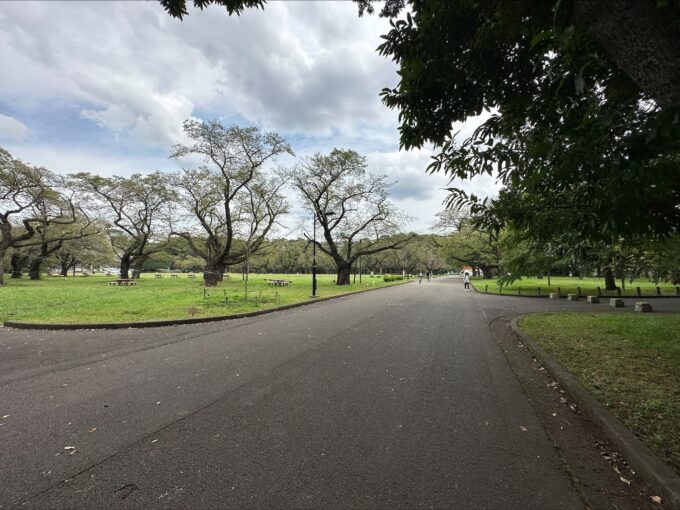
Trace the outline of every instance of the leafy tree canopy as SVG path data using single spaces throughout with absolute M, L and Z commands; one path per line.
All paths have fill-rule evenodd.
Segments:
M 550 2 L 434 0 L 425 2 L 412 0 L 403 19 L 391 20 L 392 27 L 378 51 L 399 63 L 400 84 L 394 89 L 383 89 L 383 103 L 399 110 L 401 143 L 406 149 L 432 143 L 440 150 L 428 169 L 467 179 L 481 174 L 497 175 L 504 188 L 497 199 L 490 202 L 451 187 L 450 205 L 468 204 L 476 215 L 482 213 L 485 226 L 498 230 L 506 225 L 527 232 L 540 241 L 581 249 L 584 242 L 610 242 L 620 236 L 668 235 L 680 227 L 680 91 L 680 80 L 674 80 L 680 60 L 677 26 L 680 10 L 677 2 L 625 1 L 592 2 L 580 0 Z M 665 86 L 658 89 L 651 69 L 637 64 L 606 43 L 607 39 L 620 41 L 629 55 L 649 56 Z M 472 136 L 460 141 L 452 130 L 453 124 L 481 114 L 486 118 Z M 386 2 L 382 15 L 395 16 L 403 2 Z M 608 7 L 613 23 L 602 17 L 602 10 Z M 371 2 L 361 1 L 360 6 L 367 10 Z
M 206 7 L 212 5 L 217 5 L 225 7 L 229 15 L 240 15 L 245 8 L 264 8 L 265 0 L 193 0 L 194 6 L 202 10 Z M 188 12 L 186 6 L 187 0 L 160 0 L 160 3 L 170 16 L 181 20 Z

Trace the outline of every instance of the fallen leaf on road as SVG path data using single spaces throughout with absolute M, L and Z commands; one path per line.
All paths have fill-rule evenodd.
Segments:
M 157 442 L 158 440 L 159 439 L 155 439 L 151 441 L 152 444 Z
M 159 402 L 156 402 L 156 405 L 160 405 L 161 404 L 160 400 Z
M 624 483 L 628 484 L 626 485 L 631 485 L 631 482 L 625 478 L 621 476 L 620 475 L 620 480 Z
M 97 429 L 98 428 L 94 427 L 90 429 L 89 428 L 88 433 L 92 433 L 96 431 Z
M 64 450 L 75 450 L 75 447 L 73 446 L 66 446 L 65 445 Z
M 2 419 L 5 419 L 11 416 L 7 414 L 8 415 L 4 415 L 3 414 Z
M 662 502 L 662 501 L 661 497 L 657 496 L 651 496 L 650 498 L 653 502 L 657 504 L 661 504 Z
M 526 427 L 522 426 L 520 426 L 520 429 L 524 432 L 526 432 L 528 429 Z

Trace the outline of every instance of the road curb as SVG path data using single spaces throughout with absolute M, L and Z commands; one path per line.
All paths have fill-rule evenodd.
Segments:
M 527 334 L 518 327 L 518 322 L 524 316 L 511 319 L 511 328 L 524 344 L 541 362 L 544 366 L 577 403 L 585 414 L 597 425 L 601 428 L 609 439 L 620 451 L 628 463 L 645 482 L 662 496 L 666 507 L 672 510 L 680 510 L 680 478 L 671 467 L 659 458 L 646 446 L 607 409 L 598 401 Z
M 174 319 L 118 323 L 79 323 L 75 324 L 53 323 L 36 323 L 17 321 L 7 321 L 3 322 L 4 327 L 31 330 L 77 330 L 100 329 L 130 329 L 160 327 L 190 324 L 198 324 L 246 318 L 282 311 L 340 298 L 368 292 L 382 290 L 412 282 L 406 281 L 383 287 L 364 289 L 337 295 L 318 298 L 313 300 L 294 303 L 277 307 L 229 315 L 183 319 Z
M 542 299 L 546 299 L 550 296 L 547 294 L 538 295 L 530 294 L 503 293 L 487 292 L 478 289 L 473 285 L 470 286 L 478 293 L 482 295 L 497 296 L 505 297 L 522 298 Z M 680 296 L 676 295 L 624 295 L 618 296 L 604 295 L 600 295 L 599 298 L 607 298 L 638 299 L 680 299 Z M 560 296 L 560 300 L 566 299 L 567 295 Z M 582 294 L 579 296 L 585 298 L 588 294 Z

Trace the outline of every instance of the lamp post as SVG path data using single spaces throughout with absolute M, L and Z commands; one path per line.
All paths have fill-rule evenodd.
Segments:
M 317 276 L 316 253 L 316 210 L 313 217 L 313 252 L 312 275 L 312 293 L 311 298 L 317 298 Z M 335 212 L 327 212 L 323 215 L 327 218 L 331 216 L 335 215 Z

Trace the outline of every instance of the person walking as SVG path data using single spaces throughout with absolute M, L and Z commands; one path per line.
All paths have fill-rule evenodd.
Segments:
M 464 284 L 464 290 L 467 292 L 469 292 L 470 288 L 470 281 L 469 274 L 466 272 L 465 271 L 463 280 Z
M 423 271 L 419 272 L 419 284 L 422 284 L 422 280 L 423 276 L 422 272 Z

